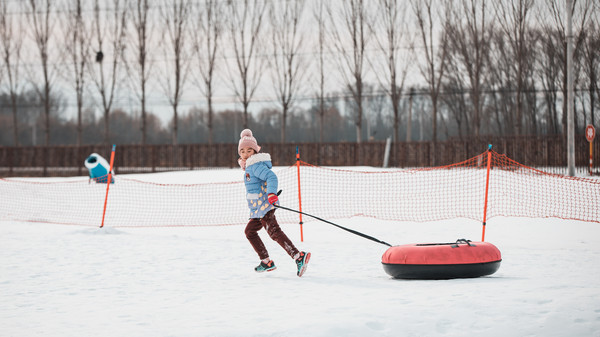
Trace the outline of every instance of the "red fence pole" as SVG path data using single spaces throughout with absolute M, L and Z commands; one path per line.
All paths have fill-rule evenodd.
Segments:
M 484 242 L 485 236 L 486 223 L 487 215 L 488 193 L 489 187 L 490 167 L 491 167 L 491 157 L 492 153 L 491 152 L 492 144 L 488 145 L 487 158 L 488 159 L 487 164 L 486 185 L 485 194 L 484 211 L 483 215 L 482 232 L 482 237 L 481 241 Z
M 109 190 L 112 178 L 112 173 L 116 146 L 117 145 L 113 144 L 110 162 L 108 175 L 107 182 L 106 181 L 107 186 L 105 198 L 103 211 L 102 220 L 100 228 L 103 228 L 104 224 L 107 201 Z
M 296 150 L 296 162 L 297 170 L 298 190 L 299 210 L 301 213 L 302 211 L 301 195 L 300 176 L 300 160 L 299 149 L 297 145 Z M 300 212 L 299 214 L 300 234 L 301 238 L 301 242 L 303 242 L 303 226 L 302 215 Z

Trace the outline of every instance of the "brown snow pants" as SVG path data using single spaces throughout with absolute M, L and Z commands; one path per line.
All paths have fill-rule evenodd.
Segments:
M 274 215 L 275 210 L 268 211 L 263 218 L 256 218 L 250 219 L 245 229 L 245 235 L 251 244 L 261 260 L 265 259 L 269 257 L 268 252 L 264 244 L 258 234 L 258 231 L 264 227 L 271 239 L 275 241 L 292 257 L 299 252 L 298 250 L 291 241 L 281 229 Z

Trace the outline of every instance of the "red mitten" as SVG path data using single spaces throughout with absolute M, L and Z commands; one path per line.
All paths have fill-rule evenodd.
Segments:
M 275 194 L 271 193 L 269 194 L 268 195 L 268 202 L 271 204 L 273 204 L 277 202 L 278 200 L 278 196 Z

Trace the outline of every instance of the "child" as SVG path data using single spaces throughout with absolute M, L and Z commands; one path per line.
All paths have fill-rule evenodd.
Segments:
M 261 150 L 250 129 L 246 129 L 241 132 L 238 148 L 239 157 L 238 162 L 245 173 L 246 198 L 250 209 L 250 220 L 245 229 L 245 235 L 261 260 L 260 264 L 254 268 L 256 272 L 272 271 L 276 269 L 274 261 L 270 259 L 267 250 L 257 232 L 264 227 L 270 238 L 278 243 L 296 262 L 299 278 L 305 271 L 312 253 L 299 251 L 281 229 L 275 217 L 275 205 L 279 205 L 277 196 L 278 180 L 272 169 L 271 156 L 266 153 L 257 153 Z

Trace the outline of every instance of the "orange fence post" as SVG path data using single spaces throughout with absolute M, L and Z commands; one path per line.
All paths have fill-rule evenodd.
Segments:
M 492 146 L 493 145 L 489 144 L 487 154 L 488 154 L 487 159 L 487 166 L 486 183 L 485 194 L 484 211 L 483 216 L 482 233 L 482 237 L 481 241 L 484 242 L 485 236 L 486 223 L 487 213 L 488 195 L 489 185 L 490 170 L 491 164 L 491 157 L 492 153 L 491 150 Z
M 301 195 L 300 176 L 300 160 L 299 149 L 297 145 L 296 150 L 296 160 L 297 172 L 298 190 L 299 210 L 301 213 L 302 211 Z M 301 238 L 301 242 L 303 242 L 303 226 L 302 215 L 300 212 L 299 214 L 300 234 Z
M 110 186 L 112 178 L 112 173 L 116 146 L 117 145 L 113 144 L 110 161 L 109 170 L 106 185 L 107 183 L 107 186 L 105 198 L 103 211 L 102 220 L 100 228 L 103 228 L 104 225 L 105 215 L 107 204 L 107 200 Z

